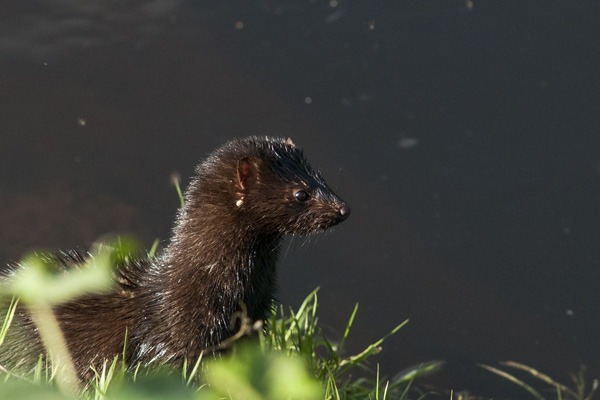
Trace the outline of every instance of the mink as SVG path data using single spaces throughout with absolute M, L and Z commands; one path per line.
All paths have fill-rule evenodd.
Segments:
M 195 360 L 201 353 L 215 350 L 240 328 L 231 322 L 242 312 L 252 321 L 264 320 L 272 309 L 276 282 L 276 266 L 282 238 L 286 235 L 306 235 L 325 230 L 345 220 L 350 215 L 350 208 L 330 188 L 319 173 L 313 170 L 299 148 L 289 139 L 265 137 L 250 137 L 230 141 L 210 154 L 206 160 L 197 166 L 195 174 L 184 195 L 185 204 L 179 211 L 169 243 L 157 258 L 129 258 L 114 271 L 115 288 L 111 293 L 86 295 L 53 308 L 80 378 L 92 377 L 90 367 L 101 368 L 102 363 L 124 353 L 126 365 L 133 366 L 154 363 L 181 363 L 185 360 Z M 0 366 L 33 366 L 39 354 L 44 352 L 42 343 L 25 308 L 19 307 L 5 344 L 0 347 Z M 66 270 L 85 261 L 85 256 L 75 251 L 53 254 L 53 261 Z

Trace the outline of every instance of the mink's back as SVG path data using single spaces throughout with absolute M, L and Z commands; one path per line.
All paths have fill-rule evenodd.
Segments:
M 103 360 L 112 360 L 115 355 L 123 353 L 126 337 L 131 328 L 139 324 L 139 304 L 140 294 L 144 292 L 144 277 L 153 260 L 146 258 L 131 258 L 115 267 L 114 274 L 114 288 L 110 293 L 85 295 L 52 308 L 69 348 L 70 354 L 81 377 L 91 378 L 90 364 L 100 366 Z M 22 303 L 18 305 L 4 344 L 0 348 L 0 365 L 5 366 L 11 370 L 26 372 L 34 367 L 40 355 L 46 353 L 42 341 L 26 307 Z M 51 273 L 58 274 L 67 273 L 82 266 L 90 255 L 76 250 L 71 250 L 66 252 L 44 253 L 36 255 L 46 261 Z M 1 273 L 4 279 L 15 274 L 22 267 L 17 264 L 12 264 Z

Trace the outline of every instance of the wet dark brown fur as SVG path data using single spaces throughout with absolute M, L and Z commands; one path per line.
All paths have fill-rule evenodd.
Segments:
M 346 219 L 351 211 L 306 161 L 301 150 L 288 140 L 283 139 L 250 137 L 231 141 L 211 154 L 196 170 L 196 174 L 185 194 L 185 204 L 178 216 L 171 241 L 162 255 L 155 259 L 142 259 L 131 261 L 116 270 L 117 289 L 110 294 L 86 296 L 56 308 L 56 313 L 80 377 L 89 377 L 89 366 L 99 367 L 103 361 L 122 353 L 127 331 L 126 362 L 130 365 L 152 363 L 179 363 L 185 358 L 195 359 L 203 350 L 214 348 L 235 333 L 231 324 L 233 316 L 244 306 L 250 320 L 264 319 L 272 306 L 276 277 L 276 265 L 281 239 L 286 234 L 308 234 L 324 230 Z M 0 363 L 9 367 L 19 364 L 32 366 L 44 348 L 25 309 L 19 309 L 0 358 Z M 53 256 L 65 270 L 83 261 L 83 257 L 74 251 Z

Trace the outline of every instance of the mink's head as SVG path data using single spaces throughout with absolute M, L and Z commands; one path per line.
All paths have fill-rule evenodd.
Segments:
M 350 209 L 329 187 L 318 172 L 314 171 L 304 157 L 302 151 L 293 144 L 290 139 L 262 137 L 251 137 L 233 140 L 214 152 L 207 161 L 199 166 L 197 181 L 200 185 L 198 192 L 202 193 L 204 206 L 218 207 L 225 206 L 238 222 L 253 231 L 274 234 L 308 234 L 324 230 L 346 219 L 350 213 Z M 189 201 L 195 196 L 189 195 Z

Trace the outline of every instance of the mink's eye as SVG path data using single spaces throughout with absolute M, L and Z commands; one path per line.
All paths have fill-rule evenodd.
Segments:
M 294 195 L 297 201 L 302 202 L 303 202 L 307 201 L 310 197 L 310 196 L 307 191 L 302 190 L 298 190 Z

